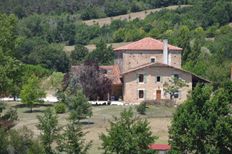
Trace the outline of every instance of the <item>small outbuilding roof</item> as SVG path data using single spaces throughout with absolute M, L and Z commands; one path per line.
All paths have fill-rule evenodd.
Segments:
M 163 49 L 163 45 L 164 43 L 162 41 L 154 39 L 150 37 L 145 37 L 147 38 L 144 38 L 135 42 L 133 42 L 129 44 L 125 45 L 121 47 L 115 48 L 114 51 L 139 51 L 143 50 L 154 51 L 162 51 Z M 169 44 L 168 47 L 169 50 L 174 51 L 182 51 L 182 48 L 177 47 Z
M 171 146 L 167 144 L 151 144 L 150 146 L 149 144 L 149 149 L 154 150 L 166 151 L 171 150 Z

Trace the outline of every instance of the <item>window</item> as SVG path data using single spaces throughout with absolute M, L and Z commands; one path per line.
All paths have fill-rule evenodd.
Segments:
M 143 83 L 144 81 L 144 75 L 143 74 L 139 74 L 139 83 Z
M 144 97 L 144 90 L 139 90 L 139 99 L 145 98 Z
M 175 76 L 173 77 L 179 79 L 179 75 L 177 74 L 172 75 Z
M 155 58 L 151 58 L 151 63 L 155 63 Z
M 156 77 L 156 82 L 160 82 L 161 81 L 161 77 L 159 76 Z

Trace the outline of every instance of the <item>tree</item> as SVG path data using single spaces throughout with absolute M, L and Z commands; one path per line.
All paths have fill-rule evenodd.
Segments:
M 16 26 L 16 17 L 14 15 L 10 15 L 2 14 L 0 12 L 0 34 L 1 32 L 0 41 L 0 50 L 2 50 L 5 54 L 9 55 L 13 55 L 13 51 L 15 48 L 15 43 L 16 36 L 15 32 Z
M 13 130 L 6 131 L 1 128 L 0 129 L 0 137 L 1 135 L 0 142 L 0 152 L 1 154 L 14 153 L 23 153 L 32 154 L 36 153 L 45 154 L 43 150 L 43 147 L 40 146 L 40 143 L 35 140 L 33 140 L 33 132 L 29 129 L 26 127 L 24 127 L 16 130 L 12 129 Z
M 96 100 L 98 99 L 103 100 L 107 100 L 109 95 L 110 93 L 111 95 L 112 85 L 112 81 L 108 78 L 102 73 L 100 71 L 99 66 L 95 63 L 90 61 L 86 61 L 85 63 L 81 65 L 74 68 L 73 69 L 70 73 L 68 84 L 68 89 L 70 92 L 70 93 L 75 95 L 77 91 L 77 89 L 82 89 L 86 97 L 90 100 Z
M 61 136 L 58 141 L 58 151 L 67 153 L 68 154 L 86 154 L 88 149 L 90 148 L 91 144 L 91 142 L 85 143 L 85 140 L 82 138 L 84 137 L 86 133 L 83 133 L 80 123 L 74 123 L 70 122 L 66 127 L 63 134 Z
M 20 96 L 22 100 L 22 102 L 30 106 L 31 110 L 32 113 L 32 108 L 35 103 L 37 103 L 42 102 L 39 99 L 45 96 L 45 92 L 41 89 L 39 83 L 39 79 L 37 77 L 33 76 L 32 77 L 28 79 L 27 83 L 23 85 L 22 89 L 20 93 Z
M 85 46 L 81 45 L 76 45 L 74 50 L 72 51 L 70 56 L 72 63 L 72 65 L 81 64 L 79 63 L 83 62 L 88 54 L 88 50 Z
M 191 97 L 189 97 L 187 101 L 179 107 L 174 115 L 169 132 L 169 141 L 172 146 L 173 150 L 183 153 L 231 153 L 232 151 L 232 119 L 231 115 L 232 113 L 230 103 L 230 95 L 227 90 L 221 89 L 217 89 L 213 91 L 211 86 L 206 86 L 198 85 L 194 90 Z
M 172 101 L 176 93 L 178 93 L 181 88 L 187 86 L 188 86 L 185 81 L 181 79 L 176 77 L 172 77 L 170 81 L 169 79 L 169 83 L 165 83 L 165 87 L 164 90 L 166 94 L 167 92 L 170 96 L 170 98 Z
M 124 110 L 119 118 L 114 116 L 114 120 L 110 122 L 110 127 L 111 128 L 107 129 L 107 134 L 102 134 L 101 133 L 100 138 L 102 141 L 102 148 L 104 149 L 105 153 L 124 153 L 122 154 L 131 153 L 136 154 L 143 153 L 147 153 L 148 151 L 148 146 L 153 143 L 158 138 L 154 136 L 153 137 L 151 130 L 151 129 L 147 120 L 143 120 L 139 118 L 134 116 L 134 114 L 132 110 L 132 108 L 128 109 L 130 110 Z
M 58 126 L 58 122 L 57 115 L 53 112 L 51 108 L 49 108 L 45 111 L 44 115 L 40 116 L 37 117 L 39 121 L 39 125 L 38 123 L 37 127 L 41 132 L 41 140 L 43 144 L 45 151 L 46 154 L 52 154 L 53 152 L 52 148 L 52 144 L 58 137 L 58 133 L 60 129 Z
M 22 69 L 21 65 L 22 66 L 21 62 L 9 56 L 4 55 L 0 48 L 0 96 L 7 96 L 11 94 L 14 96 L 18 95 L 20 89 L 22 85 L 22 78 L 21 80 L 22 73 L 21 71 Z
M 96 49 L 92 52 L 91 52 L 87 58 L 89 60 L 95 61 L 96 62 L 100 64 L 101 65 L 109 65 L 113 63 L 114 53 L 112 47 L 112 46 L 107 47 L 107 44 L 101 40 L 100 42 L 96 44 Z
M 72 96 L 71 96 L 68 98 L 66 103 L 67 103 L 69 108 L 70 114 L 70 119 L 74 121 L 78 120 L 79 122 L 79 120 L 87 117 L 91 117 L 92 115 L 92 110 L 91 105 L 88 101 L 88 100 L 83 93 L 83 91 L 79 90 L 78 90 L 76 95 Z

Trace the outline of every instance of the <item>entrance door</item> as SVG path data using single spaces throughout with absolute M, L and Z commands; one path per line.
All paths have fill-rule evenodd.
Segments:
M 161 99 L 161 90 L 157 90 L 156 93 L 156 100 L 160 101 Z

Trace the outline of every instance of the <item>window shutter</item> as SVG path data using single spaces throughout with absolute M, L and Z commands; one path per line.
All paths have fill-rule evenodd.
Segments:
M 164 77 L 160 76 L 160 80 L 161 84 L 163 82 L 163 78 Z
M 179 98 L 181 98 L 181 91 L 178 91 L 179 95 Z

